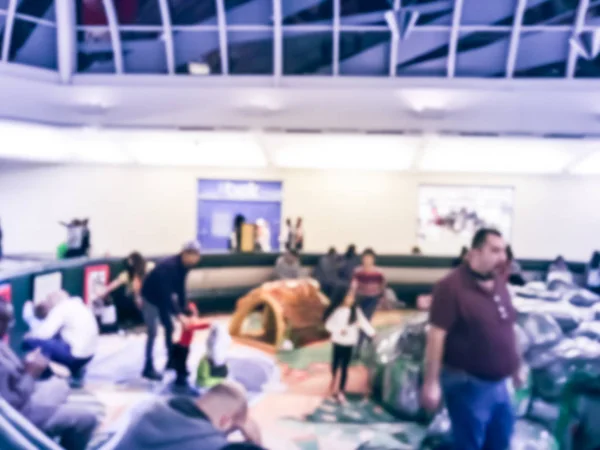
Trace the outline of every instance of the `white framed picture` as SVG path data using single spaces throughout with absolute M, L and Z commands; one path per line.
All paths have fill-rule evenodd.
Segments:
M 420 185 L 418 193 L 418 209 L 417 244 L 423 254 L 450 256 L 457 256 L 463 246 L 469 247 L 472 237 L 476 230 L 485 227 L 491 227 L 500 231 L 507 240 L 511 240 L 514 202 L 514 188 L 501 186 L 433 185 Z
M 36 276 L 34 279 L 33 292 L 33 297 L 34 305 L 45 299 L 48 295 L 61 289 L 62 289 L 62 273 L 57 271 L 58 272 L 54 272 Z

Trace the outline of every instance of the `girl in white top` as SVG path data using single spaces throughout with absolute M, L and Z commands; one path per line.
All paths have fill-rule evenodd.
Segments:
M 342 403 L 346 401 L 344 393 L 346 385 L 349 364 L 352 358 L 353 351 L 358 342 L 361 331 L 371 338 L 375 335 L 375 331 L 364 315 L 360 307 L 355 304 L 355 292 L 351 289 L 346 296 L 340 306 L 334 309 L 330 316 L 327 319 L 325 325 L 326 330 L 330 333 L 333 345 L 332 364 L 332 379 L 330 387 L 331 395 Z

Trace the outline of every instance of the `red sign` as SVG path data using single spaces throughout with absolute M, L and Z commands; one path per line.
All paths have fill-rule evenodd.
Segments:
M 85 268 L 84 285 L 84 299 L 86 304 L 88 304 L 102 293 L 105 287 L 109 283 L 110 269 L 108 265 L 104 264 L 105 265 L 89 266 Z
M 108 23 L 104 7 L 103 0 L 83 0 L 82 11 L 82 24 L 90 26 L 106 26 Z M 130 24 L 135 21 L 138 11 L 138 0 L 120 0 L 114 2 L 119 24 L 122 25 Z
M 11 285 L 9 284 L 3 284 L 1 285 L 0 286 L 0 300 L 2 300 L 11 303 L 12 301 L 12 292 Z

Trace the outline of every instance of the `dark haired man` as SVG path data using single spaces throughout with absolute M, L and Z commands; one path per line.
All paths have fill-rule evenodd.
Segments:
M 506 262 L 506 244 L 500 233 L 492 229 L 481 229 L 475 233 L 469 254 L 465 261 L 434 287 L 427 344 L 425 378 L 422 390 L 422 403 L 425 408 L 435 410 L 441 402 L 442 394 L 452 423 L 454 448 L 458 450 L 505 450 L 509 447 L 515 421 L 507 386 L 507 379 L 513 376 L 514 382 L 520 383 L 518 373 L 520 364 L 514 330 L 516 316 L 506 284 L 501 274 Z
M 153 349 L 159 321 L 165 329 L 165 337 L 167 352 L 171 355 L 172 345 L 172 335 L 174 330 L 173 317 L 183 323 L 187 321 L 185 314 L 187 309 L 186 280 L 188 272 L 199 263 L 201 248 L 199 243 L 194 240 L 184 245 L 182 251 L 178 254 L 161 262 L 148 274 L 144 280 L 141 292 L 142 298 L 142 312 L 147 329 L 146 360 L 142 375 L 146 378 L 153 380 L 157 380 L 161 378 L 154 368 L 153 359 Z

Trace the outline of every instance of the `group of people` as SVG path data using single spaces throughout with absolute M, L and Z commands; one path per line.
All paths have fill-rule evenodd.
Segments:
M 30 332 L 23 338 L 22 349 L 28 353 L 21 361 L 6 344 L 0 344 L 0 395 L 35 425 L 50 436 L 59 439 L 65 450 L 84 450 L 97 424 L 97 419 L 93 414 L 67 402 L 70 388 L 67 378 L 61 378 L 60 367 L 68 370 L 72 388 L 74 379 L 81 379 L 87 365 L 95 354 L 99 335 L 98 326 L 91 308 L 80 298 L 71 298 L 65 291 L 59 291 L 36 303 L 28 303 L 24 310 L 24 318 L 30 326 Z M 248 416 L 247 396 L 243 387 L 226 379 L 222 330 L 216 325 L 211 328 L 209 351 L 199 370 L 206 378 L 206 392 L 198 399 L 196 395 L 164 399 L 156 399 L 135 410 L 125 432 L 113 448 L 117 450 L 143 449 L 152 443 L 152 448 L 163 449 L 171 448 L 220 450 L 240 448 L 260 449 L 261 436 L 257 426 Z M 210 322 L 199 319 L 197 310 L 186 301 L 185 284 L 188 271 L 200 262 L 200 249 L 198 242 L 193 241 L 184 245 L 180 253 L 157 264 L 147 261 L 138 253 L 132 253 L 126 260 L 126 268 L 100 295 L 104 296 L 124 285 L 134 298 L 134 305 L 140 309 L 147 329 L 143 377 L 157 381 L 163 377 L 154 367 L 153 349 L 159 323 L 165 328 L 165 343 L 169 356 L 168 369 L 175 369 L 177 376 L 175 383 L 187 386 L 187 358 L 194 331 L 211 327 Z M 9 303 L 1 302 L 0 307 L 0 339 L 5 336 L 12 320 L 12 310 Z M 245 442 L 233 444 L 228 443 L 228 434 L 239 431 Z
M 291 218 L 287 218 L 284 226 L 281 231 L 280 238 L 280 249 L 290 251 L 301 252 L 304 248 L 304 234 L 303 219 L 299 216 L 294 224 L 293 223 Z
M 379 303 L 386 294 L 387 283 L 384 274 L 376 265 L 376 253 L 371 249 L 366 249 L 359 258 L 355 246 L 351 245 L 344 256 L 340 259 L 333 248 L 320 260 L 314 275 L 321 282 L 323 291 L 329 295 L 331 302 L 324 315 L 325 328 L 329 333 L 333 345 L 332 350 L 330 396 L 342 403 L 346 402 L 345 394 L 348 377 L 348 370 L 353 357 L 358 356 L 365 339 L 372 339 L 375 335 L 375 330 L 370 323 Z

